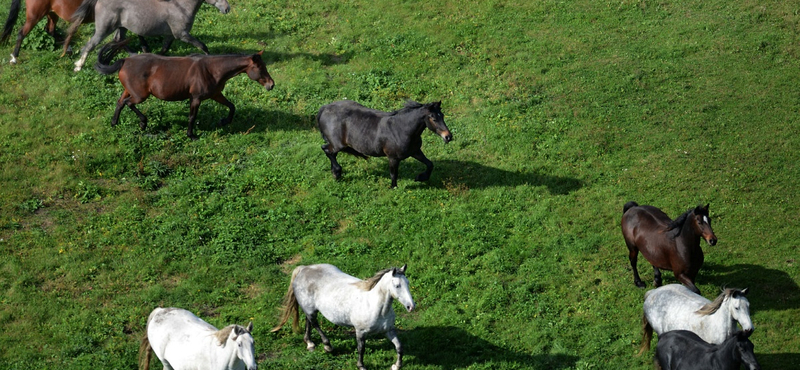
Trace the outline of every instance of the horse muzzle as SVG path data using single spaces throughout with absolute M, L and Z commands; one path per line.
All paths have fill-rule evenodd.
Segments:
M 448 143 L 452 141 L 453 139 L 452 134 L 448 131 L 444 131 L 439 134 L 442 138 L 445 143 Z
M 262 84 L 265 88 L 268 91 L 272 90 L 274 86 L 274 81 L 272 80 L 268 80 L 268 81 Z
M 217 7 L 219 11 L 223 14 L 228 14 L 230 11 L 230 6 L 227 4 L 224 5 L 226 6 L 219 6 Z
M 415 304 L 412 303 L 411 305 L 406 305 L 405 307 L 409 313 L 410 312 L 413 311 L 415 307 Z
M 710 246 L 715 246 L 717 243 L 717 238 L 715 237 L 713 237 L 706 240 Z

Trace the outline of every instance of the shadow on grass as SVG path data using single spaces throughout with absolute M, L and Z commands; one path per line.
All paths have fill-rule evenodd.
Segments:
M 748 299 L 751 305 L 751 310 L 783 310 L 800 308 L 800 288 L 789 274 L 783 271 L 750 264 L 722 265 L 707 263 L 703 267 L 703 273 L 707 282 L 723 287 L 749 288 Z M 712 292 L 716 295 L 720 292 Z
M 796 353 L 759 354 L 758 349 L 756 346 L 756 358 L 762 369 L 795 369 L 800 368 L 800 354 Z
M 415 358 L 406 358 L 405 363 L 418 363 L 425 366 L 435 366 L 442 369 L 458 369 L 469 368 L 477 363 L 494 368 L 504 368 L 508 366 L 512 368 L 547 369 L 563 369 L 575 367 L 578 357 L 558 354 L 554 355 L 531 355 L 503 348 L 495 345 L 460 328 L 436 326 L 434 327 L 420 327 L 402 333 L 405 353 Z
M 443 180 L 440 186 L 473 188 L 485 188 L 497 186 L 510 187 L 522 185 L 539 186 L 545 186 L 551 194 L 564 195 L 580 189 L 583 185 L 581 181 L 574 178 L 555 176 L 541 173 L 531 172 L 508 171 L 469 161 L 445 160 L 433 162 L 435 166 L 433 177 L 437 176 Z

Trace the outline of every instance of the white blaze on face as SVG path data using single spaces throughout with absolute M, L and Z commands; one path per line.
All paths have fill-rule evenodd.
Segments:
M 703 221 L 708 224 L 710 224 L 709 220 L 707 216 L 703 216 Z

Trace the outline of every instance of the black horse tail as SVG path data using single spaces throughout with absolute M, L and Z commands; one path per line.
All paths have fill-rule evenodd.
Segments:
M 126 59 L 121 59 L 112 64 L 109 64 L 114 57 L 119 51 L 120 49 L 124 48 L 130 39 L 125 39 L 118 41 L 109 43 L 102 47 L 98 53 L 98 60 L 94 66 L 95 70 L 102 74 L 107 75 L 119 71 L 122 67 Z
M 2 34 L 0 34 L 0 43 L 4 44 L 7 42 L 13 28 L 18 18 L 19 13 L 21 0 L 12 0 L 9 12 L 8 18 L 3 28 Z
M 642 317 L 642 328 L 643 338 L 639 353 L 637 354 L 641 355 L 645 352 L 650 350 L 653 331 L 654 330 L 644 314 Z
M 67 36 L 64 43 L 64 47 L 62 53 L 62 57 L 66 54 L 72 38 L 73 36 L 81 25 L 87 18 L 92 19 L 94 18 L 94 12 L 95 6 L 98 0 L 84 0 L 75 12 L 70 20 L 71 24 L 67 32 Z
M 623 214 L 627 212 L 631 208 L 639 206 L 639 204 L 634 201 L 630 201 L 626 203 L 623 208 Z

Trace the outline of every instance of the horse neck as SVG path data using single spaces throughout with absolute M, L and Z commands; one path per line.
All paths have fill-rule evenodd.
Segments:
M 708 330 L 709 333 L 714 333 L 717 337 L 716 342 L 720 343 L 729 337 L 736 330 L 736 321 L 732 316 L 730 310 L 730 298 L 727 298 L 715 312 L 704 317 L 706 324 L 704 325 Z
M 696 247 L 700 245 L 701 235 L 696 233 L 693 227 L 694 223 L 693 218 L 697 216 L 692 213 L 686 219 L 681 227 L 680 233 L 678 237 L 682 240 L 684 245 L 689 246 Z
M 371 292 L 375 294 L 376 302 L 380 308 L 380 312 L 381 316 L 385 316 L 391 312 L 393 312 L 392 305 L 393 297 L 389 291 L 386 286 L 391 283 L 391 272 L 388 272 L 382 277 L 380 282 L 373 288 Z
M 736 335 L 734 335 L 729 337 L 722 343 L 718 346 L 713 354 L 716 358 L 722 357 L 719 363 L 725 364 L 729 364 L 731 369 L 739 369 L 741 365 L 741 356 L 738 350 L 737 345 L 738 339 Z
M 396 118 L 404 122 L 407 122 L 407 127 L 410 132 L 414 134 L 420 134 L 425 130 L 426 126 L 424 119 L 424 112 L 418 108 L 410 109 L 404 112 L 397 114 Z
M 217 77 L 220 82 L 223 82 L 237 75 L 245 72 L 250 64 L 250 56 L 233 57 L 227 56 L 228 57 L 221 56 L 218 58 L 224 58 L 222 62 L 216 63 L 209 63 L 209 70 Z

